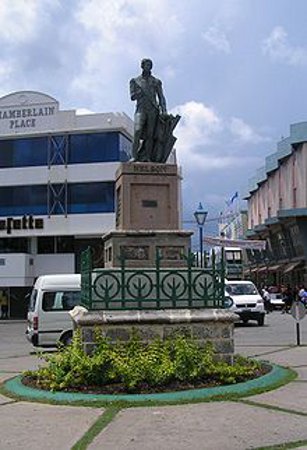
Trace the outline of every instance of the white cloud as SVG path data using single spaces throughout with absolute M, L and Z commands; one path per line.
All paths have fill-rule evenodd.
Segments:
M 59 3 L 58 0 L 46 0 L 38 2 L 37 0 L 0 0 L 0 36 L 2 43 L 5 41 L 11 43 L 23 43 L 27 40 L 32 38 L 37 34 L 39 22 L 41 21 L 43 16 L 47 13 L 49 6 L 53 8 L 57 7 Z
M 262 49 L 264 54 L 269 56 L 273 61 L 282 62 L 292 66 L 307 65 L 307 50 L 305 47 L 297 46 L 292 46 L 288 41 L 288 35 L 284 28 L 280 26 L 276 26 L 272 31 L 269 37 L 264 40 Z
M 220 130 L 222 126 L 221 120 L 213 108 L 208 107 L 200 102 L 191 101 L 182 105 L 176 106 L 172 111 L 173 114 L 179 114 L 181 117 L 177 131 L 178 138 L 183 148 L 188 148 L 198 145 L 206 144 L 210 141 L 212 136 Z
M 89 109 L 85 108 L 77 108 L 76 110 L 76 114 L 79 115 L 84 115 L 95 114 L 95 112 Z
M 217 27 L 215 26 L 211 26 L 207 31 L 202 33 L 202 37 L 209 46 L 216 51 L 221 52 L 228 54 L 232 53 L 231 52 L 231 48 L 229 40 L 227 38 L 225 33 Z
M 250 145 L 268 141 L 269 139 L 260 135 L 249 125 L 239 118 L 233 117 L 229 119 L 222 118 L 214 109 L 200 102 L 191 101 L 173 108 L 172 114 L 179 114 L 181 119 L 174 133 L 177 138 L 176 146 L 178 158 L 181 165 L 192 168 L 196 170 L 207 171 L 222 169 L 242 167 L 252 163 L 255 159 L 251 156 L 245 156 L 242 158 L 241 152 L 235 152 L 230 150 L 233 146 L 237 146 L 238 143 Z
M 243 143 L 256 144 L 262 142 L 266 142 L 270 140 L 269 138 L 260 135 L 253 127 L 246 123 L 240 118 L 232 117 L 230 121 L 228 126 L 231 133 L 237 140 Z
M 126 95 L 127 76 L 134 64 L 138 67 L 141 59 L 145 57 L 151 57 L 154 61 L 159 58 L 161 67 L 165 66 L 165 72 L 170 79 L 175 72 L 170 63 L 172 57 L 178 53 L 178 42 L 183 34 L 183 27 L 176 15 L 172 2 L 144 0 L 116 0 L 111 1 L 91 0 L 85 2 L 81 1 L 75 12 L 75 18 L 86 34 L 88 44 L 83 59 L 81 72 L 72 80 L 72 86 L 76 91 L 95 92 L 95 96 L 104 103 L 107 96 L 110 100 L 110 86 L 116 81 L 124 86 Z M 118 95 L 115 90 L 111 92 L 113 96 Z M 124 94 L 120 93 L 121 99 Z
M 8 81 L 13 74 L 14 70 L 14 66 L 12 61 L 7 60 L 6 59 L 5 64 L 0 64 L 0 85 Z M 3 92 L 3 95 L 7 94 L 5 93 L 7 92 Z

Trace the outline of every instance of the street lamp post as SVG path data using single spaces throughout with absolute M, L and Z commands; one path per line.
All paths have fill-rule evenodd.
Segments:
M 208 212 L 203 209 L 201 202 L 200 202 L 198 207 L 196 211 L 194 212 L 194 216 L 196 220 L 198 226 L 199 232 L 199 241 L 200 261 L 200 266 L 203 267 L 203 260 L 204 262 L 203 255 L 203 228 Z

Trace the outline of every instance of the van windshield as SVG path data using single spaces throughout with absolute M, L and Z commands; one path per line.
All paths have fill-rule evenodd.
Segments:
M 74 308 L 74 306 L 79 305 L 81 300 L 81 291 L 52 291 L 43 293 L 42 306 L 43 311 L 68 311 Z
M 231 295 L 255 295 L 259 294 L 255 286 L 251 283 L 246 283 L 248 284 L 236 284 L 226 285 L 226 291 Z

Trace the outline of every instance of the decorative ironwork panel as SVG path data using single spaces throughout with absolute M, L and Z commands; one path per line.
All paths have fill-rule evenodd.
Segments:
M 91 284 L 92 276 L 92 252 L 89 246 L 85 251 L 82 252 L 81 259 L 81 303 L 90 310 L 92 307 L 92 288 Z
M 224 287 L 224 259 L 220 265 L 220 270 L 216 269 L 215 265 L 210 268 L 202 268 L 192 267 L 193 260 L 189 255 L 186 259 L 187 263 L 187 268 L 168 268 L 160 267 L 161 256 L 157 255 L 156 268 L 143 268 L 145 269 L 125 267 L 125 260 L 122 259 L 122 268 L 102 269 L 91 269 L 91 253 L 89 248 L 82 256 L 82 263 L 81 267 L 82 275 L 82 303 L 89 309 L 115 310 L 124 309 L 138 309 L 203 308 L 223 308 L 225 292 Z

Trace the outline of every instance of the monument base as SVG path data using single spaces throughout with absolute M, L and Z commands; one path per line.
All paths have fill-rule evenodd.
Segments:
M 232 364 L 234 353 L 234 321 L 237 319 L 235 314 L 219 309 L 205 309 L 191 310 L 187 309 L 147 311 L 135 311 L 131 310 L 121 311 L 86 311 L 85 309 L 76 307 L 71 313 L 74 323 L 74 327 L 81 330 L 82 342 L 85 353 L 90 354 L 95 348 L 95 330 L 99 330 L 114 344 L 119 340 L 124 341 L 128 341 L 131 335 L 132 330 L 137 331 L 143 343 L 148 343 L 158 338 L 165 339 L 175 334 L 179 333 L 190 337 L 196 341 L 201 345 L 205 345 L 206 342 L 212 342 L 217 358 Z
M 142 230 L 137 231 L 131 230 L 116 230 L 108 233 L 102 237 L 104 245 L 104 259 L 106 268 L 115 267 L 120 267 L 124 257 L 126 267 L 142 268 L 145 267 L 156 267 L 157 254 L 159 254 L 161 267 L 185 267 L 187 264 L 183 256 L 188 254 L 191 245 L 190 240 L 192 232 L 179 230 L 172 231 L 166 230 L 154 230 L 156 231 Z

